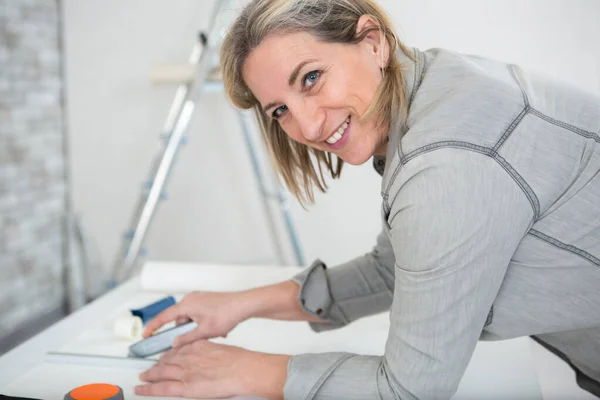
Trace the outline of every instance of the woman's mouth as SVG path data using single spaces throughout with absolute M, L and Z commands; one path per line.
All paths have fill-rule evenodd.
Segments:
M 350 117 L 348 117 L 342 125 L 338 128 L 336 132 L 331 135 L 326 141 L 330 146 L 335 147 L 339 147 L 333 145 L 337 144 L 343 138 L 348 128 L 350 121 Z

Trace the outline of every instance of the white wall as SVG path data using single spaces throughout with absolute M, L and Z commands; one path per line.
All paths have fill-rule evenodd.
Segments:
M 65 0 L 67 84 L 68 88 L 71 166 L 74 205 L 88 231 L 97 244 L 104 264 L 112 262 L 139 190 L 157 146 L 157 135 L 165 117 L 174 89 L 152 86 L 148 77 L 151 63 L 186 60 L 198 29 L 205 28 L 212 1 L 169 0 Z M 242 262 L 273 262 L 274 256 L 249 164 L 235 117 L 222 95 L 213 93 L 202 98 L 189 131 L 190 143 L 184 147 L 177 162 L 169 188 L 170 200 L 161 206 L 147 242 L 151 258 L 190 261 Z M 453 0 L 381 0 L 397 24 L 401 38 L 409 45 L 421 48 L 440 47 L 497 58 L 562 78 L 578 86 L 600 93 L 600 2 L 593 0 Z M 379 178 L 369 165 L 348 167 L 342 181 L 332 182 L 330 194 L 317 196 L 317 205 L 305 211 L 295 203 L 293 209 L 307 263 L 318 257 L 329 263 L 341 262 L 369 250 L 379 229 Z

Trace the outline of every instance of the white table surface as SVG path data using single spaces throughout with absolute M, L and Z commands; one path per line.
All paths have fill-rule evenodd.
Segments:
M 150 366 L 153 360 L 132 360 L 125 357 L 130 342 L 112 336 L 112 320 L 132 308 L 148 304 L 156 299 L 172 294 L 179 298 L 182 294 L 142 291 L 139 277 L 135 277 L 12 350 L 0 358 L 0 394 L 35 397 L 47 399 L 59 399 L 72 388 L 83 384 L 103 381 L 121 385 L 128 400 L 141 398 L 131 393 L 139 372 Z M 293 354 L 309 352 L 346 351 L 362 354 L 382 354 L 389 325 L 386 313 L 360 320 L 342 329 L 317 334 L 311 331 L 306 323 L 254 319 L 242 323 L 225 339 L 214 340 L 260 351 Z M 547 365 L 549 359 L 539 355 L 546 351 L 535 348 L 535 358 L 532 352 L 532 342 L 528 337 L 498 342 L 479 342 L 454 399 L 542 399 L 538 378 L 541 363 Z M 236 290 L 244 287 L 249 281 L 256 285 L 278 282 L 291 276 L 298 270 L 288 267 L 276 267 L 255 269 L 251 266 L 228 267 L 212 266 L 199 266 L 208 278 L 206 282 L 219 282 L 217 290 Z M 199 284 L 198 290 L 212 290 Z M 587 398 L 580 392 L 573 398 Z

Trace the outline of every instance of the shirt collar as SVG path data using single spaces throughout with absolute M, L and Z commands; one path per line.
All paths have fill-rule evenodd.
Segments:
M 412 52 L 413 60 L 401 50 L 398 50 L 396 56 L 400 64 L 402 70 L 405 89 L 405 96 L 408 103 L 408 112 L 410 112 L 411 105 L 422 80 L 425 63 L 425 55 L 416 48 L 412 47 L 407 49 Z M 406 120 L 407 116 L 403 116 L 402 118 L 398 118 L 389 131 L 388 136 L 388 144 L 385 158 L 379 157 L 374 158 L 374 164 L 379 162 L 379 169 L 375 168 L 384 178 L 382 183 L 386 181 L 386 176 L 390 174 L 389 167 L 390 161 L 399 147 L 400 141 L 409 128 Z M 381 163 L 382 159 L 385 163 L 384 170 Z

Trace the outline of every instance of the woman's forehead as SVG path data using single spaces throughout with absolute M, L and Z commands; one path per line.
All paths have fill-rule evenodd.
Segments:
M 323 59 L 328 53 L 322 49 L 324 44 L 316 40 L 312 35 L 304 33 L 293 33 L 284 35 L 273 35 L 267 38 L 250 53 L 243 66 L 242 74 L 245 82 L 258 99 L 267 95 L 266 91 L 273 91 L 273 89 L 289 89 L 289 78 L 298 66 L 309 61 L 315 61 Z
M 294 33 L 280 35 L 271 35 L 264 39 L 261 44 L 251 51 L 245 64 L 264 64 L 276 67 L 282 66 L 287 62 L 295 61 L 304 57 L 326 54 L 325 48 L 327 44 L 317 40 L 312 34 L 302 32 Z
M 272 85 L 289 87 L 289 79 L 299 65 L 331 59 L 339 50 L 339 45 L 318 40 L 313 34 L 303 32 L 280 35 L 271 35 L 251 52 L 243 66 L 242 72 L 244 80 L 254 93 L 253 86 L 264 86 L 265 79 Z

